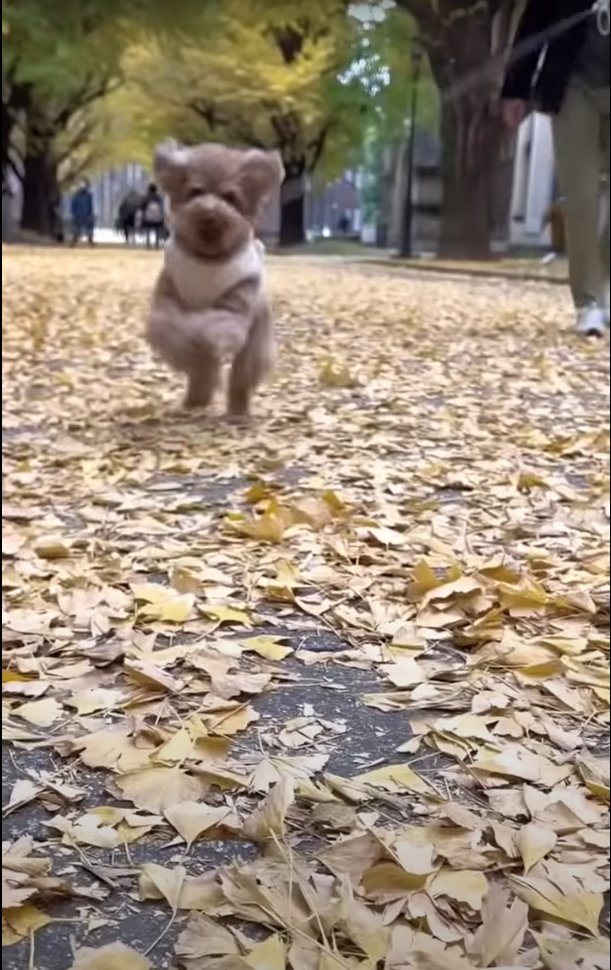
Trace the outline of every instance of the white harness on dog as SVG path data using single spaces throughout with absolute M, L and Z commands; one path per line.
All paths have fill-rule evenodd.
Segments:
M 263 279 L 263 263 L 264 245 L 254 238 L 244 247 L 226 260 L 209 259 L 193 256 L 180 247 L 174 238 L 170 238 L 164 250 L 165 267 L 172 280 L 181 299 L 188 308 L 194 311 L 201 310 L 211 307 L 225 294 L 242 282 L 255 279 L 261 286 Z

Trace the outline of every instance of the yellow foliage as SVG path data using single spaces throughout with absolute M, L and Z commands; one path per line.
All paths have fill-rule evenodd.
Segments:
M 247 3 L 243 0 L 227 0 L 218 11 L 203 10 L 190 26 L 188 36 L 138 35 L 127 49 L 123 65 L 126 84 L 108 99 L 107 110 L 112 113 L 117 152 L 123 156 L 148 162 L 153 144 L 169 134 L 188 143 L 208 139 L 260 145 L 281 150 L 285 162 L 306 160 L 306 166 L 312 161 L 323 129 L 329 124 L 329 115 L 334 108 L 329 86 L 338 85 L 337 76 L 350 60 L 352 26 L 344 4 L 338 0 L 308 4 L 307 17 L 298 16 L 296 4 Z

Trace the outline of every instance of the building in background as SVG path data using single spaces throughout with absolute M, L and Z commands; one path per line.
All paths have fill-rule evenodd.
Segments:
M 316 237 L 360 237 L 362 224 L 361 198 L 362 172 L 357 169 L 344 171 L 340 178 L 327 185 L 311 185 L 306 198 L 306 223 L 309 235 Z
M 547 249 L 551 243 L 547 217 L 553 197 L 555 181 L 551 124 L 548 116 L 533 113 L 522 124 L 518 132 L 513 163 L 513 178 L 509 224 L 505 239 L 497 240 L 496 249 Z M 442 198 L 440 171 L 441 146 L 435 135 L 425 130 L 417 130 L 415 138 L 413 196 L 413 219 L 414 251 L 423 254 L 435 254 L 438 244 Z M 376 240 L 378 244 L 393 249 L 399 246 L 405 189 L 407 140 L 402 145 L 387 149 L 383 154 L 383 163 L 380 175 L 380 200 Z
M 124 197 L 130 189 L 134 189 L 143 195 L 151 179 L 149 174 L 143 166 L 134 163 L 109 169 L 98 176 L 91 179 L 91 186 L 94 198 L 94 206 L 96 217 L 96 227 L 106 229 L 114 229 L 120 204 Z
M 413 206 L 412 228 L 415 252 L 432 253 L 436 251 L 440 225 L 441 205 L 441 183 L 439 170 L 440 148 L 438 139 L 429 131 L 417 129 L 415 133 L 414 151 Z M 398 249 L 400 242 L 404 212 L 404 198 L 406 186 L 408 142 L 406 138 L 401 144 L 388 149 L 383 153 L 379 202 L 379 212 L 376 239 L 377 244 L 385 248 Z

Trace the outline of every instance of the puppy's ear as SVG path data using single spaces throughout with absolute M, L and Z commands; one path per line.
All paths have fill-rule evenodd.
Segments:
M 238 174 L 240 188 L 249 213 L 256 215 L 264 203 L 282 183 L 285 173 L 280 154 L 275 151 L 265 151 L 254 149 L 245 152 Z
M 186 167 L 186 149 L 172 139 L 167 139 L 159 144 L 154 151 L 153 160 L 153 169 L 154 177 L 164 192 L 171 196 L 181 185 L 184 178 Z

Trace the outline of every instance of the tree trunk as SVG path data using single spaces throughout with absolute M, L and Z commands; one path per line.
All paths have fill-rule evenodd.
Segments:
M 57 224 L 56 208 L 60 196 L 56 162 L 48 144 L 38 143 L 32 151 L 25 154 L 23 170 L 23 201 L 20 225 L 22 229 L 32 231 L 44 236 L 54 238 L 57 232 Z
M 442 184 L 443 194 L 439 253 L 445 257 L 482 259 L 490 255 L 492 239 L 506 238 L 511 188 L 512 170 L 508 162 L 513 146 L 512 136 L 505 133 L 501 118 L 500 96 L 504 67 L 516 26 L 524 5 L 524 0 L 438 0 L 434 5 L 425 0 L 396 0 L 397 4 L 414 16 L 441 96 Z
M 505 126 L 502 133 L 497 166 L 493 175 L 492 202 L 492 221 L 491 240 L 501 250 L 508 248 L 510 235 L 511 211 L 515 163 L 516 132 Z
M 17 84 L 11 79 L 7 79 L 7 91 L 3 92 L 2 117 L 2 184 L 4 190 L 9 179 L 9 172 L 11 164 L 12 135 L 18 119 L 23 112 L 27 110 L 31 97 L 30 87 L 26 84 Z
M 8 104 L 3 100 L 2 111 L 2 187 L 4 192 L 9 180 L 9 169 L 10 163 L 9 159 L 12 129 L 13 129 L 13 118 Z
M 295 168 L 285 165 L 286 177 L 280 193 L 280 219 L 279 242 L 281 246 L 291 246 L 303 244 L 306 240 L 305 211 L 305 181 L 304 166 L 300 165 Z
M 285 203 L 281 203 L 279 242 L 281 246 L 289 246 L 302 244 L 306 241 L 305 222 L 305 195 L 303 192 L 300 196 L 292 198 Z
M 441 124 L 442 154 L 442 210 L 439 253 L 442 257 L 457 259 L 485 259 L 490 256 L 492 235 L 502 218 L 499 211 L 501 189 L 504 203 L 500 208 L 506 210 L 508 193 L 499 184 L 498 174 L 501 161 L 501 149 L 505 144 L 506 135 L 498 110 L 498 98 L 495 106 L 487 91 L 480 96 L 474 94 L 453 102 L 449 101 L 443 106 Z

